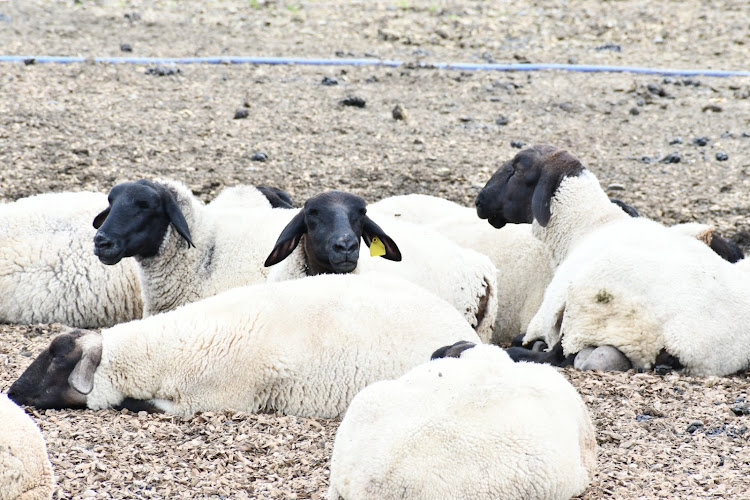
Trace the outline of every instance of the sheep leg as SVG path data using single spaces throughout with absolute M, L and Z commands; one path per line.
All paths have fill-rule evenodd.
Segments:
M 522 361 L 547 364 L 559 367 L 564 367 L 572 365 L 576 354 L 565 356 L 563 350 L 561 340 L 549 351 L 543 351 L 533 350 L 537 347 L 536 344 L 530 349 L 523 347 L 510 347 L 505 350 L 514 362 Z
M 163 411 L 149 401 L 145 400 L 140 400 L 128 397 L 127 397 L 120 403 L 121 404 L 113 408 L 119 411 L 126 409 L 136 413 L 141 411 L 145 411 L 149 413 L 163 413 Z

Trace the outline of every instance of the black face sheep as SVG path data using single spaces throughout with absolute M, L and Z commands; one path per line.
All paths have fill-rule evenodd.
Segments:
M 94 238 L 94 252 L 104 264 L 113 265 L 128 257 L 134 257 L 140 274 L 145 316 L 165 311 L 233 287 L 265 280 L 267 273 L 262 264 L 265 253 L 273 244 L 277 231 L 295 215 L 291 210 L 273 209 L 267 198 L 256 188 L 249 186 L 237 186 L 225 189 L 209 205 L 204 205 L 181 183 L 167 180 L 159 181 L 140 180 L 116 185 L 109 193 L 109 206 L 94 218 L 94 227 L 98 229 Z
M 57 336 L 10 388 L 8 395 L 16 402 L 41 408 L 86 407 L 93 409 L 124 407 L 134 410 L 158 410 L 187 416 L 199 411 L 231 409 L 250 412 L 265 410 L 303 416 L 335 417 L 342 414 L 357 391 L 378 380 L 397 377 L 426 360 L 436 347 L 462 340 L 478 343 L 479 337 L 456 310 L 440 298 L 418 286 L 393 276 L 369 272 L 365 275 L 323 275 L 277 283 L 265 283 L 235 288 L 171 311 L 116 326 L 101 332 L 79 330 Z
M 462 248 L 433 230 L 398 220 L 380 213 L 370 219 L 364 199 L 349 193 L 333 191 L 309 198 L 303 207 L 282 232 L 265 264 L 273 267 L 269 275 L 269 281 L 279 281 L 324 273 L 348 273 L 383 272 L 398 275 L 422 286 L 454 305 L 477 331 L 484 341 L 490 340 L 497 308 L 495 270 L 488 258 L 472 250 Z M 361 239 L 370 247 L 370 255 L 384 257 L 376 259 L 359 255 Z M 384 231 L 373 219 L 384 225 Z
M 526 223 L 534 221 L 533 231 L 547 247 L 558 266 L 538 311 L 530 323 L 525 338 L 526 343 L 541 338 L 551 347 L 561 341 L 565 357 L 589 347 L 608 346 L 620 351 L 635 368 L 647 369 L 656 365 L 658 359 L 665 358 L 689 373 L 700 375 L 725 375 L 750 367 L 750 293 L 750 279 L 695 238 L 645 218 L 631 218 L 611 203 L 594 176 L 572 154 L 544 144 L 522 151 L 498 170 L 477 198 L 477 214 L 498 229 L 508 223 Z

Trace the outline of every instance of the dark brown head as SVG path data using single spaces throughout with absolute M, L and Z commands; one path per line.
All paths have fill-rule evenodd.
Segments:
M 507 223 L 531 223 L 535 219 L 543 226 L 547 225 L 551 216 L 550 207 L 551 201 L 562 180 L 566 177 L 579 175 L 585 170 L 580 161 L 568 152 L 549 145 L 537 145 L 519 152 L 513 159 L 503 164 L 491 178 L 479 194 L 476 200 L 477 213 L 480 218 L 487 219 L 492 226 L 500 229 Z
M 304 206 L 284 229 L 265 263 L 266 268 L 282 261 L 292 253 L 303 236 L 310 274 L 333 273 L 349 273 L 357 267 L 361 238 L 369 247 L 376 236 L 383 243 L 385 253 L 381 256 L 388 260 L 401 261 L 401 254 L 395 242 L 374 222 L 366 214 L 366 203 L 361 197 L 348 193 L 337 191 L 330 191 L 310 198 L 305 202 Z
M 102 338 L 99 333 L 87 330 L 76 330 L 71 332 L 61 334 L 54 338 L 47 349 L 42 352 L 13 384 L 8 391 L 8 397 L 18 404 L 31 406 L 42 409 L 86 408 L 86 396 L 93 388 L 94 374 L 101 360 L 102 350 Z
M 171 224 L 189 246 L 193 246 L 188 225 L 183 214 L 178 205 L 174 194 L 164 186 L 144 179 L 134 182 L 126 182 L 114 186 L 108 195 L 109 207 L 95 217 L 92 225 L 98 230 L 94 238 L 94 252 L 101 262 L 108 265 L 116 264 L 124 257 L 152 257 L 156 255 Z

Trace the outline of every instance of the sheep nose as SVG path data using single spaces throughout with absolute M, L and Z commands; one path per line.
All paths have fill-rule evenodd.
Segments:
M 97 232 L 94 238 L 95 247 L 101 250 L 109 249 L 114 246 L 114 242 L 110 238 L 103 234 L 99 232 Z
M 341 253 L 350 253 L 356 251 L 358 248 L 358 242 L 356 238 L 352 235 L 348 235 L 339 238 L 333 245 L 333 251 Z

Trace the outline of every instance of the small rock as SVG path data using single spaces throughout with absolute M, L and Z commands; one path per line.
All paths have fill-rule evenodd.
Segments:
M 500 115 L 495 121 L 496 124 L 500 126 L 504 126 L 508 124 L 509 123 L 509 119 L 505 116 L 504 115 Z
M 262 152 L 257 152 L 252 155 L 250 159 L 252 160 L 250 161 L 264 162 L 268 160 L 268 157 L 266 153 L 261 151 Z
M 363 98 L 356 96 L 347 96 L 347 97 L 339 101 L 340 105 L 349 106 L 363 108 L 366 106 L 366 102 Z
M 718 161 L 724 161 L 728 160 L 728 155 L 727 153 L 723 151 L 718 151 L 715 156 Z
M 85 148 L 72 148 L 72 153 L 79 156 L 89 156 L 89 150 Z
M 637 107 L 633 107 L 629 110 L 629 114 L 630 114 L 634 116 L 639 115 L 640 111 Z
M 723 111 L 723 109 L 721 106 L 714 104 L 705 105 L 702 109 L 703 112 L 714 112 L 718 113 Z
M 398 120 L 407 120 L 408 118 L 408 114 L 405 107 L 401 104 L 397 104 L 392 110 L 392 115 L 393 119 Z
M 578 64 L 578 58 L 574 56 L 570 56 L 567 61 L 569 62 L 567 63 L 573 65 Z
M 681 157 L 679 153 L 680 152 L 673 152 L 663 157 L 660 161 L 663 163 L 671 164 L 674 163 L 678 163 L 681 161 Z
M 133 13 L 128 13 L 124 14 L 124 18 L 129 20 L 132 21 L 137 21 L 141 19 L 140 13 L 136 12 L 131 12 Z
M 645 415 L 641 414 L 636 416 L 636 421 L 639 422 L 648 421 L 652 420 L 653 417 L 650 415 Z
M 681 144 L 683 143 L 683 139 L 680 137 L 675 137 L 674 139 L 670 140 L 668 144 L 671 145 Z
M 469 115 L 467 115 L 459 117 L 459 121 L 463 122 L 464 123 L 472 122 L 474 119 L 473 117 Z
M 524 147 L 525 145 L 525 143 L 521 141 L 517 140 L 513 140 L 510 142 L 510 146 L 513 148 L 520 149 Z
M 241 107 L 236 110 L 234 114 L 234 119 L 244 119 L 248 117 L 249 116 L 249 112 L 250 110 L 246 107 Z
M 704 427 L 704 424 L 700 421 L 695 421 L 691 423 L 687 427 L 686 431 L 691 434 L 695 432 L 697 430 Z
M 623 191 L 625 190 L 625 186 L 623 184 L 617 183 L 612 183 L 607 186 L 607 190 L 618 191 Z
M 36 59 L 34 58 L 28 58 L 26 59 L 23 60 L 25 66 L 33 65 L 36 63 Z
M 132 52 L 133 50 L 132 46 L 130 44 L 126 43 L 121 43 L 120 46 L 120 50 L 123 52 Z
M 750 415 L 750 408 L 747 404 L 739 403 L 734 405 L 731 409 L 733 413 L 737 416 Z
M 706 146 L 710 139 L 708 137 L 702 136 L 701 137 L 697 137 L 693 138 L 692 142 L 694 145 L 701 146 L 701 147 Z
M 149 75 L 160 76 L 170 76 L 180 74 L 181 70 L 172 64 L 173 65 L 165 65 L 157 64 L 146 69 L 145 74 Z
M 656 84 L 651 83 L 647 85 L 647 90 L 648 88 L 649 92 L 660 97 L 666 97 L 667 95 L 666 91 L 660 86 Z
M 339 81 L 335 78 L 333 78 L 326 76 L 322 78 L 321 84 L 325 86 L 331 86 L 338 85 Z
M 595 48 L 594 50 L 599 51 L 603 51 L 607 50 L 615 52 L 621 52 L 621 46 L 618 44 L 610 42 L 606 43 L 596 47 Z

